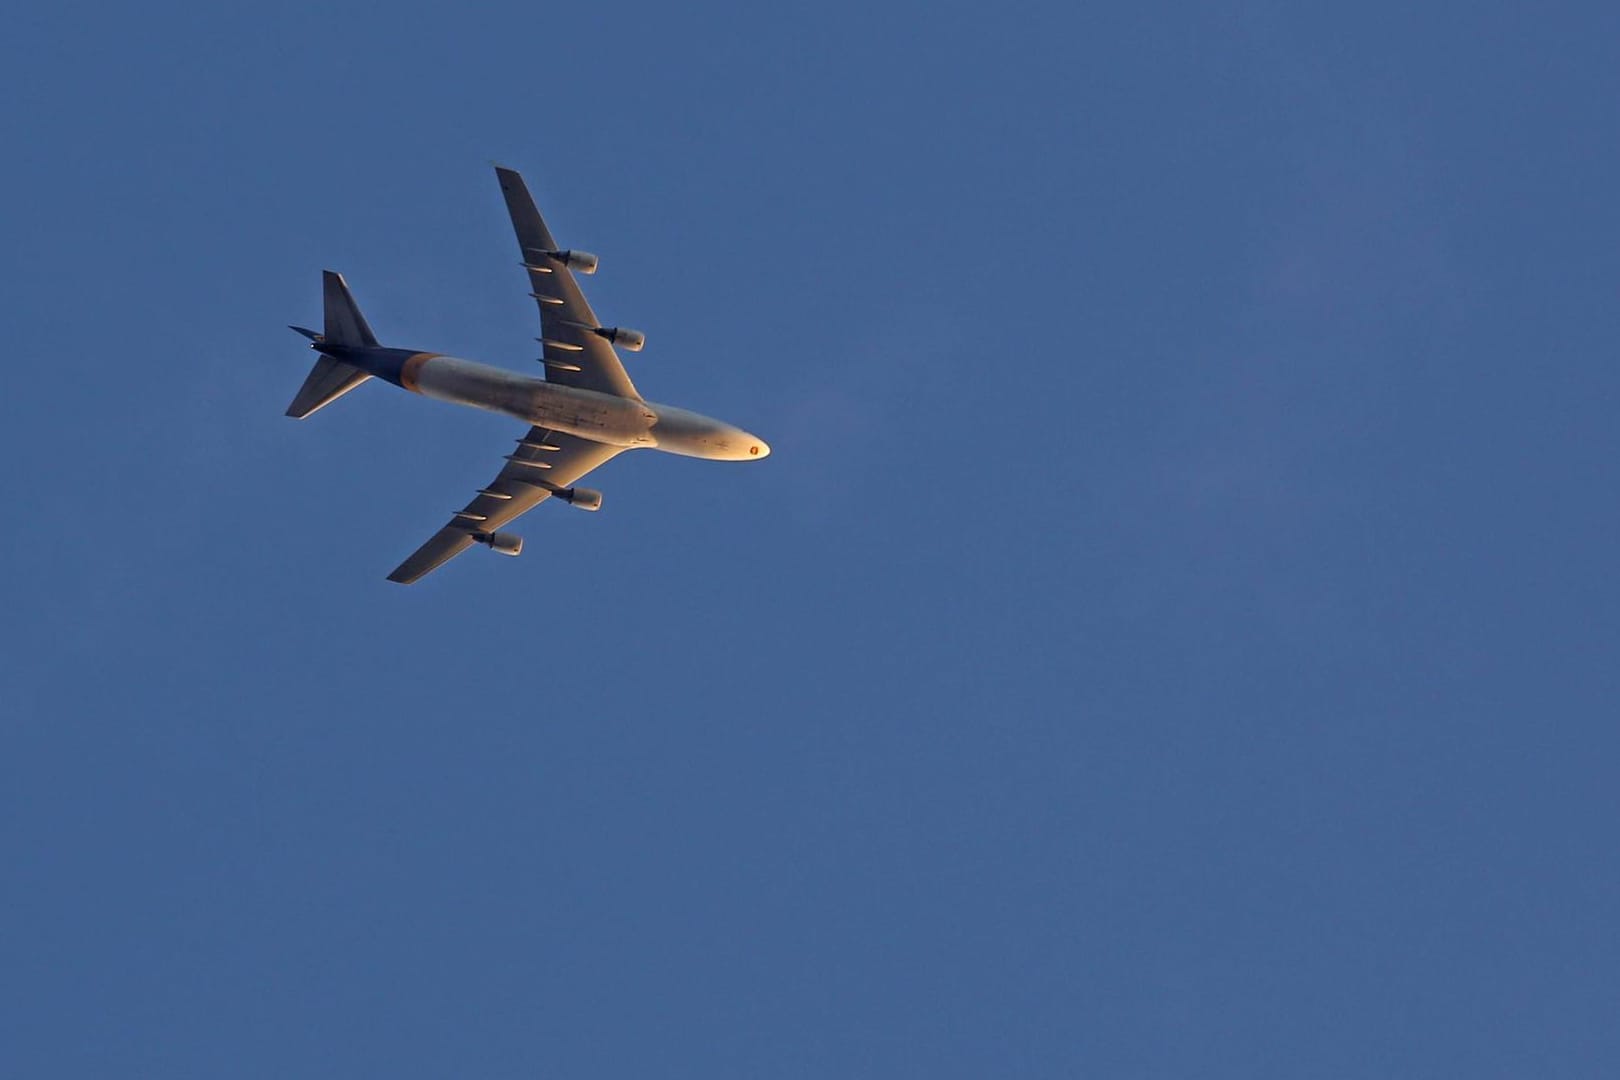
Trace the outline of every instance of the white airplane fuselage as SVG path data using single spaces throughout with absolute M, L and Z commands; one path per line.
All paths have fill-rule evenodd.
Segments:
M 716 460 L 749 460 L 768 456 L 770 448 L 761 438 L 732 425 L 685 409 L 566 386 L 469 360 L 429 353 L 412 353 L 398 363 L 397 372 L 387 370 L 395 365 L 383 363 L 373 373 L 423 396 L 512 416 L 527 423 L 613 446 L 656 449 L 685 456 Z

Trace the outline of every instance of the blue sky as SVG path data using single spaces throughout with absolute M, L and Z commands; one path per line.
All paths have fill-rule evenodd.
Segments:
M 0 712 L 0 1073 L 23 1076 L 1602 1076 L 1620 1068 L 1616 749 L 1620 210 L 1620 15 L 1595 5 L 1418 10 L 1402 5 L 688 5 L 293 6 L 253 15 L 69 4 L 13 14 L 1 46 L 6 353 Z M 383 577 L 497 469 L 514 424 L 370 385 L 302 424 L 281 416 L 310 360 L 286 324 L 319 320 L 319 270 L 341 269 L 383 341 L 532 370 L 534 316 L 489 161 L 522 169 L 562 241 L 603 255 L 587 292 L 601 315 L 649 333 L 631 371 L 646 395 L 735 421 L 771 441 L 771 460 L 747 468 L 633 453 L 598 472 L 602 514 L 546 506 L 521 521 L 522 559 L 472 552 L 411 589 Z

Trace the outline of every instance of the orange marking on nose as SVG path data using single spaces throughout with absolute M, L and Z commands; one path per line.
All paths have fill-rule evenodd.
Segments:
M 428 352 L 422 352 L 408 357 L 401 367 L 400 380 L 402 387 L 412 392 L 420 393 L 417 378 L 421 368 L 428 360 L 441 355 Z

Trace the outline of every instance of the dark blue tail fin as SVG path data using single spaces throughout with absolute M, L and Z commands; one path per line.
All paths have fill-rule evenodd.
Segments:
M 331 271 L 323 271 L 323 287 L 325 328 L 323 336 L 326 343 L 339 345 L 376 346 L 378 342 L 354 300 L 341 274 Z
M 376 346 L 378 342 L 350 293 L 342 276 L 336 272 L 323 271 L 324 333 L 320 334 L 297 326 L 290 328 L 309 338 L 318 349 L 322 344 L 354 346 Z M 323 355 L 315 364 L 286 412 L 288 416 L 303 419 L 371 378 L 369 374 L 333 357 Z

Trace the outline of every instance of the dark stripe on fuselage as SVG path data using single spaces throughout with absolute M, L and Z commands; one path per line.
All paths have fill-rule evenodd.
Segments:
M 427 353 L 404 349 L 326 345 L 319 350 L 379 378 L 413 392 L 419 392 L 415 378 L 426 360 L 441 354 Z

